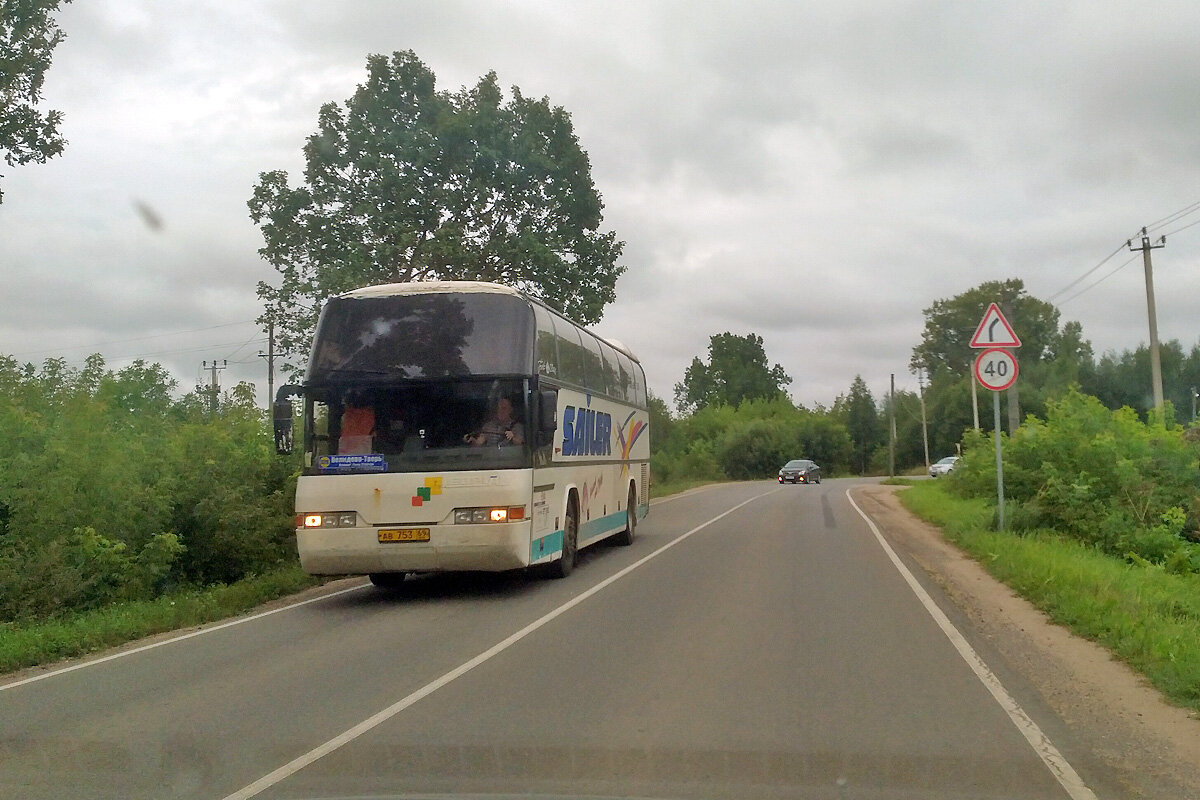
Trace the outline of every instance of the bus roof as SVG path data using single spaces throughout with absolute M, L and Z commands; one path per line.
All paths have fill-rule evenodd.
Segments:
M 489 293 L 506 294 L 514 296 L 524 296 L 521 292 L 500 284 L 477 281 L 416 281 L 412 282 L 383 284 L 364 287 L 338 295 L 339 298 L 359 298 L 417 294 L 432 294 L 465 292 L 472 293 Z
M 501 284 L 478 281 L 415 281 L 410 282 L 383 284 L 363 287 L 338 295 L 337 298 L 369 298 L 418 294 L 473 293 L 487 293 L 504 294 L 522 298 L 542 305 L 560 315 L 561 313 L 551 308 L 544 303 L 517 290 Z M 634 361 L 640 363 L 639 359 L 629 348 L 619 341 L 602 337 L 591 331 L 587 332 L 601 339 Z

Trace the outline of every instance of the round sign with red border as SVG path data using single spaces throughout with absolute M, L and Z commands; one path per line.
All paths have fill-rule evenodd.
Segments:
M 981 352 L 975 361 L 974 372 L 976 378 L 982 386 L 993 391 L 1002 391 L 1012 386 L 1017 379 L 1019 370 L 1017 360 L 1011 352 L 998 348 L 990 348 Z

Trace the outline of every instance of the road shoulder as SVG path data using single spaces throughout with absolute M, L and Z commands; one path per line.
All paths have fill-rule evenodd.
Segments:
M 977 563 L 945 540 L 939 529 L 913 516 L 896 498 L 897 486 L 864 486 L 853 493 L 892 544 L 901 548 L 935 581 L 1014 670 L 1035 687 L 1048 706 L 1078 733 L 1096 757 L 1105 762 L 1136 797 L 1200 797 L 1200 721 L 1194 713 L 1168 704 L 1146 680 L 1100 646 L 1072 634 L 990 575 Z

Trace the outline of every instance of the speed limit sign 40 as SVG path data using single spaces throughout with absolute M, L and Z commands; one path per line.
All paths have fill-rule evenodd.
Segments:
M 975 377 L 985 388 L 995 391 L 1001 391 L 1007 389 L 1016 381 L 1018 374 L 1018 363 L 1011 352 L 997 348 L 990 348 L 982 351 L 976 359 L 974 369 Z

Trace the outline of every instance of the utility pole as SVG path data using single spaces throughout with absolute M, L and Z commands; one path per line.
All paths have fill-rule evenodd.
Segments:
M 973 416 L 973 423 L 975 431 L 980 431 L 979 413 L 978 400 L 977 381 L 972 371 L 970 378 Z
M 923 393 L 923 373 L 919 368 L 917 375 L 918 379 L 923 441 L 925 465 L 927 472 L 930 466 L 926 408 Z
M 264 354 L 261 350 L 258 355 L 267 360 L 268 374 L 268 391 L 267 408 L 271 410 L 274 399 L 274 367 L 275 355 L 274 320 L 272 316 L 268 321 L 268 351 Z
M 891 373 L 889 413 L 889 477 L 895 477 L 895 451 L 896 435 L 895 412 L 895 384 L 894 373 Z
M 1141 231 L 1141 247 L 1134 248 L 1131 240 L 1127 240 L 1127 247 L 1132 251 L 1142 250 L 1143 255 L 1150 337 L 1150 351 L 1154 402 L 1156 410 L 1162 413 L 1164 404 L 1161 367 L 1152 272 L 1151 250 L 1165 247 L 1165 236 L 1160 238 L 1159 243 L 1152 245 L 1147 234 L 1147 230 L 1144 226 Z
M 218 370 L 222 370 L 227 368 L 227 360 L 223 360 L 219 363 L 215 359 L 210 365 L 208 361 L 202 361 L 203 368 L 209 369 L 211 373 L 210 386 L 210 411 L 214 414 L 216 414 L 219 396 L 219 390 L 217 374 Z

